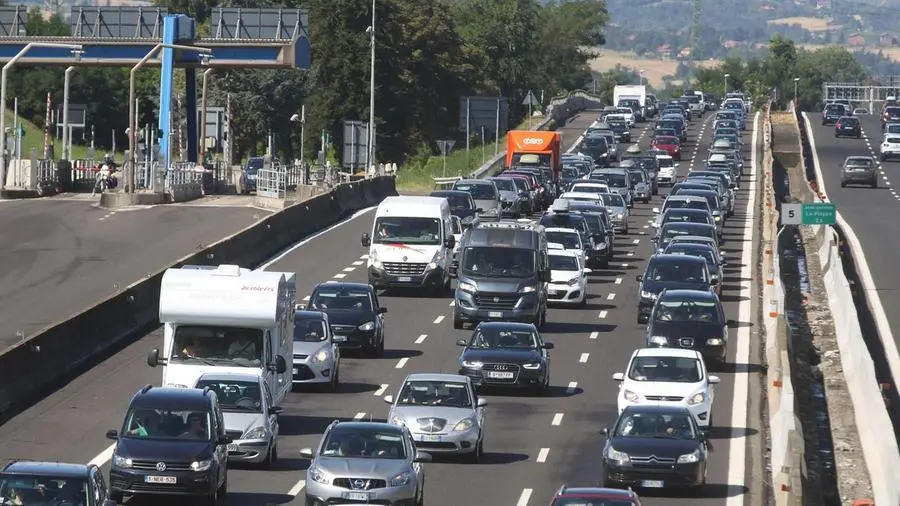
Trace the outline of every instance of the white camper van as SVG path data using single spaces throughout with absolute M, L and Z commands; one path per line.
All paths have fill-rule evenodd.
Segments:
M 254 373 L 264 377 L 273 398 L 273 406 L 279 406 L 291 387 L 292 336 L 296 289 L 294 273 L 253 271 L 234 265 L 221 265 L 217 267 L 191 266 L 167 270 L 162 279 L 160 292 L 159 319 L 164 326 L 163 349 L 152 349 L 147 358 L 150 367 L 163 366 L 162 386 L 190 388 L 203 374 L 232 372 L 244 374 Z
M 452 263 L 455 240 L 448 201 L 444 198 L 424 196 L 391 196 L 382 201 L 376 211 L 371 235 L 364 233 L 361 240 L 363 247 L 369 248 L 368 261 L 368 281 L 376 288 L 399 287 L 433 289 L 445 294 L 450 294 L 450 268 Z

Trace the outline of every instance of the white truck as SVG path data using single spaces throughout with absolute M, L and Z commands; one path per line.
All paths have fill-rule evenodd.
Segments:
M 616 85 L 613 91 L 613 105 L 617 107 L 630 107 L 637 110 L 635 112 L 636 120 L 642 121 L 648 116 L 647 89 L 646 85 Z M 637 107 L 634 106 L 637 101 Z
M 163 366 L 162 386 L 191 388 L 201 376 L 208 373 L 229 373 L 254 374 L 263 378 L 271 393 L 273 406 L 280 406 L 292 386 L 292 371 L 287 367 L 292 361 L 294 312 L 296 295 L 295 274 L 283 272 L 253 271 L 236 265 L 188 266 L 169 269 L 164 273 L 160 287 L 159 319 L 163 326 L 163 349 L 152 349 L 146 361 L 150 367 Z

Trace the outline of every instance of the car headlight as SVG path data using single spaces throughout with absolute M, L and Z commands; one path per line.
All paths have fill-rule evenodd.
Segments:
M 682 464 L 695 463 L 700 461 L 701 454 L 699 448 L 690 453 L 682 455 L 678 457 L 677 463 Z
M 641 402 L 640 401 L 640 396 L 634 392 L 627 389 L 623 391 L 623 395 L 626 400 L 630 402 L 637 403 Z
M 313 358 L 313 362 L 318 363 L 325 363 L 329 361 L 331 356 L 331 351 L 330 347 L 326 347 L 317 352 Z
M 630 463 L 630 458 L 627 453 L 616 450 L 610 446 L 606 454 L 607 459 L 616 463 L 620 465 L 626 465 Z
M 200 472 L 208 470 L 212 465 L 212 459 L 203 460 L 191 462 L 190 467 L 191 471 Z
M 521 293 L 532 293 L 537 291 L 537 287 L 535 286 L 525 286 L 519 289 L 520 294 Z
M 699 392 L 687 398 L 687 404 L 691 405 L 695 405 L 703 403 L 706 399 L 706 395 L 702 392 Z
M 717 222 L 721 221 L 721 216 L 719 215 L 714 215 L 714 220 Z
M 402 416 L 396 415 L 392 417 L 391 416 L 390 422 L 391 424 L 400 426 L 404 426 L 406 425 L 406 421 L 405 420 Z
M 462 283 L 458 283 L 457 288 L 458 290 L 469 293 L 475 293 L 476 289 L 475 285 L 467 282 L 460 282 Z
M 483 365 L 483 362 L 479 361 L 475 361 L 461 360 L 461 365 L 466 368 L 480 369 Z
M 429 270 L 433 270 L 437 268 L 438 266 L 439 265 L 435 262 L 433 261 L 428 264 L 428 268 Z
M 619 213 L 616 215 L 618 220 L 624 219 L 624 215 L 623 213 Z
M 522 366 L 526 369 L 528 369 L 533 370 L 538 369 L 543 365 L 539 362 L 535 362 L 533 363 L 527 363 Z
M 115 467 L 124 468 L 131 468 L 133 464 L 132 458 L 123 457 L 115 453 L 112 460 Z
M 713 346 L 719 346 L 723 344 L 723 340 L 720 338 L 711 338 L 707 340 L 707 344 Z
M 570 279 L 567 283 L 567 285 L 572 286 L 578 286 L 580 282 L 580 277 Z
M 593 248 L 599 250 L 606 249 L 606 243 L 604 242 L 599 242 L 601 243 L 596 243 Z
M 363 324 L 358 327 L 358 329 L 362 331 L 366 331 L 373 330 L 375 326 L 374 322 L 370 321 Z
M 167 383 L 165 386 L 168 388 L 190 388 L 186 385 L 182 384 L 171 383 Z
M 472 418 L 466 418 L 461 420 L 454 426 L 453 431 L 466 431 L 474 427 L 475 423 Z
M 651 292 L 643 290 L 641 290 L 641 298 L 653 300 L 655 300 L 658 298 L 658 294 L 656 293 Z
M 667 346 L 669 342 L 669 338 L 662 336 L 652 336 L 649 341 L 651 345 L 652 344 L 663 346 Z
M 265 427 L 259 426 L 253 428 L 249 430 L 243 435 L 242 439 L 265 439 L 267 434 Z
M 404 486 L 409 483 L 411 477 L 411 473 L 405 472 L 397 475 L 393 477 L 389 480 L 389 486 L 393 487 L 397 487 Z
M 328 485 L 331 481 L 328 475 L 322 470 L 317 466 L 311 466 L 308 471 L 308 475 L 309 479 L 315 482 Z

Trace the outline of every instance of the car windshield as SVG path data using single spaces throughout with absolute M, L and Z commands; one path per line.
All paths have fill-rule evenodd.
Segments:
M 634 503 L 629 500 L 623 500 L 599 498 L 556 498 L 552 504 L 552 506 L 633 506 Z
M 664 136 L 656 137 L 655 142 L 658 145 L 673 145 L 677 144 L 677 139 L 674 137 Z
M 643 280 L 654 282 L 674 282 L 687 281 L 702 282 L 707 280 L 703 268 L 699 263 L 692 261 L 674 262 L 676 261 L 651 261 Z
M 295 317 L 293 329 L 293 342 L 311 342 L 313 343 L 326 341 L 328 336 L 325 321 L 319 318 Z
M 164 407 L 151 408 L 147 407 L 139 407 L 130 409 L 126 416 L 122 437 L 156 440 L 170 440 L 174 439 L 198 441 L 210 441 L 210 417 L 208 412 L 202 411 L 174 410 Z
M 642 183 L 646 182 L 645 173 L 641 170 L 628 171 L 629 177 L 633 180 L 631 181 Z
M 663 158 L 657 158 L 660 168 L 673 168 L 674 166 L 674 161 L 675 160 L 670 157 L 667 157 Z
M 201 379 L 195 387 L 201 389 L 209 387 L 211 390 L 216 392 L 221 409 L 227 412 L 247 412 L 260 413 L 262 410 L 262 401 L 259 382 L 214 380 Z
M 698 223 L 703 224 L 710 224 L 709 217 L 701 213 L 691 212 L 683 212 L 679 210 L 674 210 L 671 212 L 666 212 L 663 222 L 664 224 L 672 222 Z
M 468 274 L 480 277 L 525 277 L 535 273 L 535 251 L 530 249 L 486 246 L 467 247 L 463 253 L 462 270 Z
M 384 428 L 379 423 L 377 427 L 363 427 L 356 425 L 349 427 L 342 427 L 338 425 L 328 432 L 320 450 L 320 455 L 330 457 L 389 459 L 403 460 L 407 458 L 407 453 L 403 438 L 402 429 Z
M 170 360 L 177 362 L 187 362 L 218 366 L 226 365 L 233 367 L 260 367 L 262 363 L 263 339 L 263 333 L 262 329 L 211 326 L 199 325 L 177 325 L 175 330 Z
M 549 264 L 551 270 L 564 271 L 579 271 L 579 266 L 578 261 L 576 257 L 567 255 L 559 255 L 549 254 Z
M 719 209 L 719 203 L 717 194 L 711 190 L 686 190 L 677 194 L 681 195 L 701 197 L 707 200 L 707 204 L 710 209 L 714 210 Z
M 617 437 L 676 439 L 697 440 L 697 433 L 690 419 L 691 414 L 669 413 L 663 414 L 650 412 L 637 412 L 627 413 L 622 416 L 617 424 L 614 434 Z
M 866 158 L 851 158 L 847 160 L 846 165 L 849 167 L 862 167 L 871 168 L 873 165 L 873 160 Z
M 657 303 L 654 320 L 659 322 L 692 323 L 714 323 L 718 321 L 718 307 L 716 302 L 705 300 L 662 300 Z
M 580 173 L 578 168 L 570 166 L 567 166 L 562 168 L 561 172 L 561 176 L 565 179 L 575 179 L 579 177 Z
M 600 187 L 584 185 L 577 185 L 569 191 L 576 193 L 586 193 L 599 194 L 608 193 L 608 188 L 604 188 Z
M 562 228 L 570 228 L 578 231 L 581 233 L 586 233 L 588 231 L 585 218 L 580 214 L 576 213 L 572 214 L 568 213 L 554 213 L 552 214 L 546 214 L 541 218 L 540 225 L 549 228 L 553 227 Z
M 397 217 L 381 217 L 376 220 L 373 242 L 379 244 L 411 244 L 432 245 L 439 244 L 440 238 L 441 220 L 437 218 Z
M 667 199 L 664 209 L 675 209 L 679 208 L 709 210 L 708 203 L 704 200 L 698 198 L 687 200 L 677 199 Z
M 0 504 L 7 505 L 21 505 L 25 506 L 36 505 L 80 505 L 97 504 L 91 502 L 91 497 L 85 478 L 45 476 L 19 474 L 0 475 Z
M 498 178 L 492 180 L 497 188 L 501 191 L 516 191 L 514 184 L 511 180 L 507 179 L 502 179 Z
M 840 119 L 840 123 L 845 126 L 855 126 L 859 124 L 859 120 L 857 118 L 851 117 L 843 117 L 841 118 Z
M 355 288 L 337 287 L 333 288 L 326 286 L 320 286 L 312 296 L 310 302 L 310 308 L 321 310 L 345 310 L 365 312 L 371 312 L 373 308 L 372 302 L 370 294 L 367 289 Z
M 457 408 L 472 408 L 472 401 L 466 384 L 462 382 L 442 381 L 424 381 L 417 380 L 405 382 L 396 400 L 398 405 L 429 406 L 441 406 Z
M 638 356 L 632 362 L 628 374 L 628 378 L 635 381 L 660 382 L 695 383 L 701 381 L 703 375 L 701 361 L 695 358 L 655 356 Z
M 453 186 L 453 190 L 460 191 L 466 191 L 476 200 L 492 200 L 498 197 L 496 191 L 494 184 L 458 183 Z
M 469 343 L 468 347 L 479 348 L 522 349 L 534 349 L 538 348 L 537 336 L 533 330 L 525 329 L 511 329 L 498 326 L 481 326 L 476 329 Z
M 709 247 L 704 247 L 687 243 L 680 243 L 678 244 L 671 244 L 666 250 L 666 254 L 670 254 L 690 256 L 697 256 L 705 259 L 710 267 L 716 267 L 718 264 L 715 251 Z
M 690 235 L 714 237 L 715 232 L 714 228 L 698 226 L 700 224 L 684 222 L 670 222 L 664 226 L 661 236 L 663 238 L 663 242 L 668 242 L 673 237 L 681 235 Z
M 467 210 L 473 209 L 469 196 L 465 195 L 441 193 L 434 193 L 433 196 L 446 198 L 452 210 L 456 211 Z
M 529 188 L 527 184 L 525 179 L 521 178 L 508 178 L 514 184 L 518 191 L 523 192 L 527 192 Z M 577 177 L 577 171 L 575 177 Z
M 625 188 L 627 185 L 626 178 L 625 174 L 614 173 L 616 174 L 605 174 L 608 183 L 607 183 L 610 187 L 621 188 Z
M 546 233 L 548 243 L 557 243 L 563 245 L 565 249 L 581 249 L 582 247 L 580 236 L 577 232 L 572 232 L 552 231 Z
M 624 199 L 620 194 L 616 193 L 611 193 L 607 194 L 602 194 L 602 196 L 604 203 L 607 207 L 625 207 L 625 203 Z

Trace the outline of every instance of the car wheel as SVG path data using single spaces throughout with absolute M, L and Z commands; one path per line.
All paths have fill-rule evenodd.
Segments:
M 840 184 L 840 185 L 842 188 L 846 187 L 846 183 L 842 181 Z
M 319 503 L 318 503 L 316 499 L 311 496 L 307 495 L 305 501 L 305 506 L 318 506 Z
M 332 373 L 331 381 L 329 384 L 329 392 L 335 392 L 339 389 L 340 379 L 339 377 L 340 371 L 338 363 L 334 363 L 334 369 Z
M 453 323 L 453 328 L 457 330 L 459 330 L 463 329 L 463 319 L 459 318 L 457 314 L 454 314 Z
M 124 500 L 124 496 L 122 492 L 120 491 L 116 491 L 110 490 L 109 495 L 109 499 L 113 502 L 117 504 L 123 504 Z
M 637 317 L 637 323 L 640 324 L 645 324 L 647 321 L 647 317 L 638 315 L 640 316 Z
M 268 455 L 266 459 L 263 463 L 263 468 L 269 470 L 273 469 L 278 459 L 277 443 L 273 443 Z
M 416 501 L 416 506 L 424 506 L 424 483 L 421 489 L 420 489 L 418 497 Z

